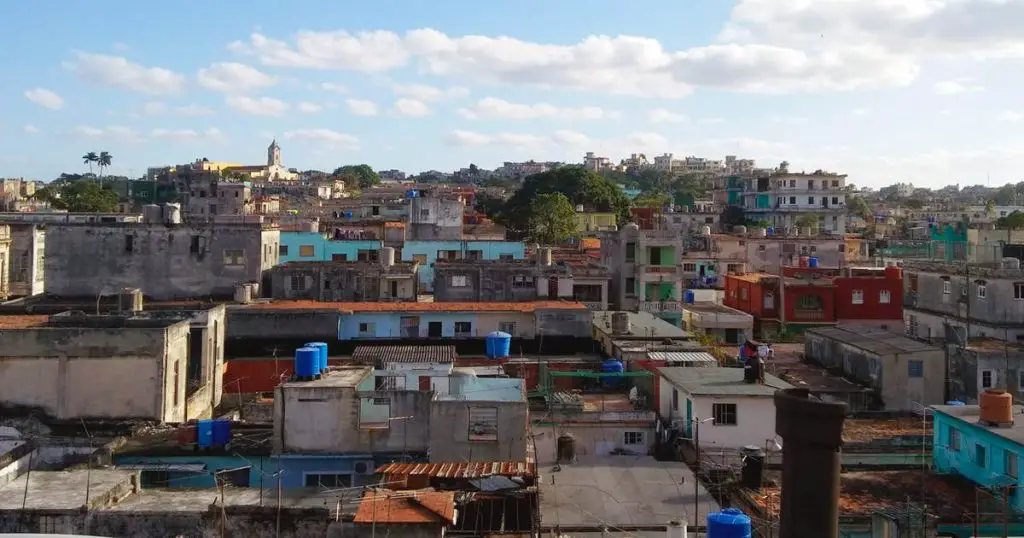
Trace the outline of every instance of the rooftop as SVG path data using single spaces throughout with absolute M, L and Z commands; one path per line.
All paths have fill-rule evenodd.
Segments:
M 510 461 L 497 461 L 495 462 L 424 463 L 393 463 L 384 465 L 375 470 L 379 474 L 386 474 L 416 476 L 425 476 L 441 478 L 482 478 L 491 476 L 522 477 L 537 477 L 537 469 L 534 463 Z
M 1024 420 L 1015 420 L 1012 425 L 1004 426 L 991 426 L 979 423 L 980 417 L 980 405 L 953 406 L 947 405 L 936 405 L 931 408 L 936 412 L 970 423 L 976 427 L 984 429 L 993 434 L 1013 442 L 1024 444 Z M 1024 414 L 1024 405 L 1014 404 L 1013 409 L 1013 416 L 1016 417 Z
M 740 281 L 752 283 L 759 283 L 764 279 L 775 279 L 779 278 L 778 275 L 768 274 L 769 273 L 749 272 L 750 273 L 736 274 L 731 273 L 727 275 L 727 278 L 733 278 Z
M 186 322 L 184 318 L 176 317 L 167 317 L 127 314 L 113 314 L 93 315 L 78 311 L 69 311 L 51 315 L 0 315 L 0 329 L 48 329 L 71 328 L 111 328 L 134 329 L 160 329 L 169 327 L 179 323 Z
M 455 362 L 458 358 L 458 354 L 454 345 L 406 345 L 384 346 L 363 345 L 355 348 L 352 354 L 352 360 L 355 364 L 366 365 L 373 365 L 381 363 L 421 363 L 450 364 Z
M 275 301 L 254 303 L 245 305 L 233 305 L 229 308 L 240 310 L 259 310 L 276 311 L 299 310 L 326 310 L 355 313 L 438 312 L 511 312 L 530 313 L 540 310 L 559 310 L 588 311 L 583 303 L 568 301 L 497 302 L 444 302 L 436 303 L 418 302 L 414 303 L 392 302 L 324 302 L 299 300 L 297 301 Z
M 690 368 L 664 367 L 657 369 L 660 375 L 669 382 L 690 394 L 701 396 L 756 396 L 771 397 L 778 390 L 793 388 L 790 384 L 770 374 L 765 374 L 765 383 L 747 383 L 744 379 L 744 368 Z
M 307 381 L 289 381 L 281 384 L 281 388 L 355 388 L 366 379 L 371 376 L 373 372 L 373 368 L 360 366 L 361 367 L 333 367 L 319 379 Z
M 703 314 L 723 314 L 728 315 L 751 316 L 748 313 L 720 304 L 708 301 L 685 304 L 682 308 L 685 310 Z
M 880 356 L 895 355 L 932 351 L 941 352 L 941 348 L 933 346 L 897 333 L 865 326 L 847 325 L 836 325 L 838 326 L 810 329 L 805 332 L 805 336 L 818 336 L 836 341 Z
M 354 519 L 354 523 L 406 524 L 451 524 L 455 522 L 455 492 L 449 491 L 419 490 L 413 491 L 368 490 L 364 494 Z
M 868 389 L 843 377 L 832 374 L 822 367 L 805 361 L 801 359 L 802 351 L 796 352 L 787 344 L 774 344 L 775 355 L 767 364 L 768 371 L 773 374 L 799 388 L 805 388 L 818 393 L 869 393 Z M 804 347 L 800 345 L 800 350 Z
M 105 509 L 117 512 L 139 513 L 154 512 L 192 512 L 205 513 L 209 511 L 211 506 L 220 501 L 220 492 L 214 488 L 200 490 L 180 488 L 145 488 Z M 283 489 L 281 506 L 286 509 L 318 508 L 336 510 L 339 497 L 339 493 L 310 488 Z M 272 504 L 267 502 L 266 497 L 268 493 L 260 488 L 245 488 L 225 487 L 224 492 L 224 504 L 229 507 L 235 506 L 264 507 L 268 510 L 276 510 L 277 505 L 276 498 Z
M 45 326 L 49 319 L 49 315 L 5 315 L 0 317 L 0 329 L 21 329 Z
M 397 261 L 391 265 L 386 265 L 377 261 L 347 260 L 342 261 L 334 260 L 325 260 L 321 261 L 290 261 L 274 267 L 281 270 L 294 269 L 329 269 L 333 268 L 338 269 L 343 269 L 378 270 L 394 273 L 415 273 L 420 264 L 417 262 L 403 262 Z
M 709 353 L 702 351 L 690 351 L 686 352 L 676 351 L 652 351 L 648 353 L 648 359 L 656 361 L 664 361 L 669 364 L 674 365 L 684 364 L 693 365 L 698 365 L 717 366 L 718 362 L 716 358 Z
M 105 503 L 105 499 L 113 492 L 131 483 L 139 473 L 128 471 L 95 469 L 91 470 L 57 471 L 34 471 L 23 474 L 14 480 L 0 486 L 0 510 L 42 509 L 47 510 L 65 510 L 76 509 L 96 503 Z
M 692 338 L 692 334 L 648 312 L 638 312 L 594 311 L 593 316 L 593 327 L 607 334 L 612 335 L 618 340 L 639 339 L 679 339 L 686 340 Z M 630 323 L 630 332 L 623 334 L 612 333 L 611 325 L 612 315 L 618 313 L 626 313 Z
M 926 436 L 930 445 L 932 433 L 932 420 L 924 420 L 919 416 L 909 416 L 884 419 L 864 419 L 848 418 L 844 421 L 843 430 L 843 440 L 845 444 L 853 444 L 870 443 L 897 439 L 903 437 L 910 439 Z
M 655 526 L 663 527 L 668 521 L 679 519 L 698 521 L 693 511 L 697 502 L 703 515 L 720 510 L 720 506 L 702 485 L 695 483 L 695 476 L 684 462 L 658 461 L 649 456 L 580 456 L 577 463 L 560 465 L 559 470 L 551 470 L 550 485 L 547 478 L 541 492 L 541 524 L 546 527 L 562 526 L 567 527 L 577 526 L 590 527 L 599 521 L 609 526 L 632 527 Z

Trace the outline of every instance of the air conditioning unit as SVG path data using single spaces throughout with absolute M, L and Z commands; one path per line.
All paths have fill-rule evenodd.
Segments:
M 375 474 L 376 468 L 373 460 L 361 460 L 353 463 L 353 472 L 358 475 L 371 475 Z

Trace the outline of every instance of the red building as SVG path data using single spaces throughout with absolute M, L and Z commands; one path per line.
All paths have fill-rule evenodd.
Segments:
M 755 332 L 763 337 L 778 333 L 784 328 L 788 333 L 816 326 L 834 324 L 838 322 L 865 323 L 897 331 L 902 323 L 902 271 L 898 268 L 815 268 L 802 267 L 784 267 L 781 275 L 759 273 L 731 274 L 726 276 L 723 304 L 749 313 L 755 317 Z

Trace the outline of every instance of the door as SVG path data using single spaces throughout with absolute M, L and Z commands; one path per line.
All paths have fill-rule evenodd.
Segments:
M 558 297 L 558 279 L 554 277 L 548 279 L 548 298 L 554 299 Z
M 398 280 L 390 280 L 390 299 L 394 299 L 398 298 Z
M 431 384 L 431 380 L 430 376 L 419 376 L 418 382 L 420 391 L 429 391 L 432 389 Z
M 691 432 L 692 428 L 692 400 L 688 398 L 686 401 L 686 413 L 685 436 L 688 438 L 694 438 Z
M 415 338 L 419 337 L 419 325 L 420 321 L 418 316 L 402 316 L 400 319 L 400 332 L 403 338 Z
M 725 337 L 726 343 L 735 344 L 739 343 L 739 336 L 738 338 L 739 331 L 736 329 L 725 329 Z
M 432 321 L 428 323 L 428 337 L 433 338 L 442 338 L 442 323 L 439 321 Z

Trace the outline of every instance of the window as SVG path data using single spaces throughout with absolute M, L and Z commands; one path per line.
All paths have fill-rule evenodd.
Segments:
M 467 250 L 466 253 L 466 260 L 483 260 L 483 250 Z
M 134 252 L 134 236 L 130 235 L 125 235 L 125 252 L 130 253 Z
M 635 243 L 630 242 L 626 244 L 626 253 L 625 251 L 626 262 L 635 262 L 636 252 L 636 247 Z
M 763 308 L 767 310 L 774 309 L 774 294 L 769 292 L 764 294 L 763 299 Z
M 306 291 L 306 279 L 305 275 L 292 275 L 290 278 L 290 289 L 293 291 Z
M 697 267 L 695 263 L 683 263 L 683 271 L 686 272 L 695 272 L 697 271 Z
M 727 272 L 732 273 L 737 273 L 742 272 L 744 268 L 744 264 L 735 264 L 731 263 L 727 265 Z
M 887 290 L 881 290 L 879 293 L 879 304 L 889 304 L 891 301 L 891 292 Z
M 304 476 L 304 487 L 331 488 L 340 488 L 351 487 L 352 480 L 350 474 L 327 473 L 306 473 Z
M 813 205 L 815 202 L 815 198 L 813 197 L 808 197 L 808 204 Z
M 535 287 L 536 283 L 534 277 L 528 276 L 518 275 L 513 277 L 512 287 L 518 289 L 526 289 Z
M 789 187 L 791 188 L 795 188 L 796 186 L 796 181 L 794 180 L 790 180 L 789 183 Z
M 426 255 L 424 254 L 417 254 L 412 256 L 412 261 L 421 265 L 426 264 Z
M 375 376 L 375 390 L 381 391 L 382 390 L 405 390 L 406 387 L 405 382 L 406 381 L 404 376 Z
M 795 196 L 791 196 L 789 199 L 789 204 L 795 205 L 797 202 L 796 203 L 796 198 Z
M 360 249 L 357 253 L 357 260 L 364 262 L 375 262 L 379 261 L 379 252 L 375 249 Z
M 454 333 L 456 337 L 463 336 L 472 336 L 472 322 L 461 321 L 463 322 L 454 322 Z
M 989 389 L 995 387 L 995 372 L 992 370 L 983 370 L 981 373 L 981 385 L 982 389 Z
M 740 300 L 747 300 L 748 298 L 748 292 L 747 288 L 740 288 L 739 292 L 739 296 Z
M 832 197 L 831 203 L 834 205 L 839 203 L 839 201 L 838 197 Z
M 1020 390 L 1024 390 L 1024 369 L 1020 370 L 1018 370 L 1019 375 L 1018 376 L 1018 389 Z
M 908 376 L 912 378 L 923 378 L 923 361 L 919 360 L 908 360 Z
M 679 411 L 679 394 L 677 389 L 673 389 L 672 394 L 672 398 L 671 403 L 673 411 Z
M 224 265 L 229 266 L 245 266 L 245 251 L 240 249 L 226 249 L 224 252 Z
M 514 255 L 510 254 L 499 254 L 498 259 L 503 262 L 510 262 L 514 261 Z
M 516 326 L 515 322 L 499 322 L 498 326 L 498 330 L 506 333 L 510 335 L 515 335 Z
M 949 426 L 947 447 L 954 451 L 959 451 L 961 448 L 961 440 L 960 431 L 953 426 Z
M 314 245 L 299 245 L 299 257 L 313 257 L 315 254 L 315 249 Z
M 1009 451 L 1004 451 L 1004 474 L 1009 477 L 1016 479 L 1019 473 L 1018 468 L 1018 455 Z
M 375 336 L 375 323 L 359 323 L 358 328 L 358 336 Z
M 467 279 L 466 275 L 454 275 L 450 277 L 450 287 L 468 287 Z
M 471 406 L 469 409 L 468 440 L 473 441 L 498 441 L 497 431 L 498 411 L 498 407 L 479 407 Z
M 1024 283 L 1014 283 L 1014 299 L 1020 300 L 1024 300 Z
M 623 444 L 626 446 L 640 446 L 644 445 L 644 432 L 636 431 L 624 431 Z
M 985 468 L 987 464 L 987 447 L 983 445 L 975 443 L 975 463 L 978 467 Z
M 347 261 L 347 254 L 345 253 L 335 253 L 331 255 L 331 261 L 340 261 L 342 262 Z
M 716 425 L 737 425 L 737 404 L 729 403 L 713 403 L 713 423 Z
M 625 297 L 636 297 L 636 282 L 635 278 L 627 278 L 625 285 Z
M 852 304 L 856 304 L 859 305 L 864 304 L 864 294 L 863 290 L 852 290 Z
M 758 250 L 761 252 L 765 252 L 766 250 L 766 245 L 762 244 L 758 246 Z
M 196 254 L 200 253 L 202 249 L 201 240 L 202 238 L 199 236 L 191 236 L 190 245 L 190 253 Z

